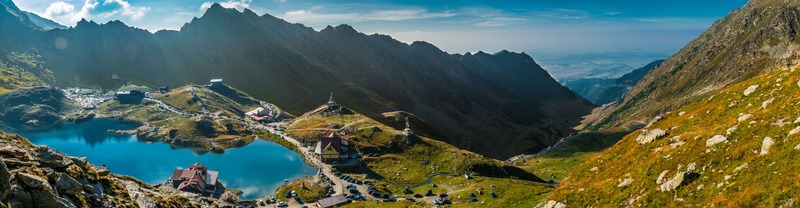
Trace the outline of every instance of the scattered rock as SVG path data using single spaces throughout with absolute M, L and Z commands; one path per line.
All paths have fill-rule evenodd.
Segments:
M 747 114 L 740 116 L 737 120 L 738 122 L 742 122 L 748 119 L 754 115 L 751 114 Z
M 726 131 L 726 135 L 730 135 L 731 134 L 738 129 L 738 125 L 734 125 L 733 127 L 727 129 Z
M 619 183 L 617 187 L 625 187 L 629 185 L 633 182 L 633 179 L 629 178 L 624 179 L 621 183 Z
M 539 204 L 541 205 L 536 207 L 538 208 L 566 208 L 567 206 L 566 204 L 558 202 L 553 200 L 549 200 L 547 203 L 541 204 Z
M 770 137 L 765 137 L 762 143 L 762 145 L 760 155 L 765 155 L 769 153 L 769 149 L 770 149 L 773 144 L 774 146 L 775 141 Z
M 687 112 L 684 111 L 682 111 L 678 113 L 678 116 L 682 116 Z
M 793 123 L 797 124 L 795 123 L 800 123 L 800 117 L 796 118 L 793 122 Z
M 762 105 L 762 109 L 764 109 L 770 104 L 773 102 L 774 102 L 775 98 L 772 98 L 768 100 L 763 102 Z
M 744 96 L 747 96 L 754 92 L 759 86 L 757 85 L 752 85 L 750 86 L 743 92 Z
M 599 170 L 598 167 L 594 166 L 596 167 L 592 167 L 590 170 L 590 171 L 595 172 L 597 172 Z
M 696 170 L 696 163 L 692 163 L 687 166 L 687 170 L 685 171 L 689 172 L 692 172 Z
M 657 129 L 647 130 L 642 130 L 642 133 L 637 137 L 636 142 L 640 144 L 646 144 L 656 140 L 666 135 L 666 131 L 656 128 Z
M 739 166 L 734 169 L 734 172 L 737 172 L 743 169 L 745 169 L 749 167 L 749 163 L 745 163 Z
M 69 194 L 74 195 L 78 194 L 82 192 L 82 185 L 76 180 L 67 174 L 65 173 L 60 173 L 57 180 L 56 181 L 55 185 L 58 191 L 61 193 Z
M 666 175 L 669 171 L 670 170 L 666 170 L 664 171 L 660 174 L 659 175 L 657 179 L 656 178 L 656 183 L 659 184 L 661 184 L 665 182 L 665 179 Z
M 668 191 L 672 191 L 676 189 L 683 183 L 685 175 L 685 172 L 678 172 L 674 177 L 660 185 L 660 190 L 663 192 Z
M 797 127 L 791 130 L 788 135 L 793 135 L 799 133 L 800 133 L 800 126 L 797 126 Z
M 39 162 L 45 167 L 58 168 L 62 168 L 66 167 L 71 164 L 72 164 L 72 160 L 70 158 L 63 154 L 47 146 L 38 146 L 38 150 L 40 155 Z
M 722 135 L 716 135 L 706 141 L 706 145 L 707 147 L 711 147 L 717 144 L 722 142 L 726 142 L 728 138 Z

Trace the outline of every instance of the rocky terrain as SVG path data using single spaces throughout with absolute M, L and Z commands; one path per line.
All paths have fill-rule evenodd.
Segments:
M 800 1 L 768 0 L 749 1 L 744 7 L 732 12 L 724 18 L 715 22 L 710 28 L 658 67 L 652 70 L 637 84 L 630 91 L 619 104 L 608 107 L 596 113 L 603 115 L 587 121 L 592 129 L 611 129 L 619 127 L 642 127 L 639 125 L 628 125 L 632 123 L 647 123 L 660 114 L 674 110 L 684 105 L 700 101 L 714 94 L 727 86 L 745 81 L 753 77 L 796 63 L 799 57 L 798 50 L 800 35 L 797 30 L 800 26 Z
M 127 176 L 114 175 L 107 168 L 89 163 L 86 158 L 71 157 L 45 146 L 35 146 L 25 139 L 14 135 L 10 135 L 0 132 L 0 207 L 99 207 L 230 207 L 234 205 L 224 200 L 217 200 L 186 193 L 180 193 L 168 187 L 152 186 Z

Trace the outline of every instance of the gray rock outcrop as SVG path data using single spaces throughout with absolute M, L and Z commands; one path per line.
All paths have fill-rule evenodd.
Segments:
M 637 137 L 636 142 L 640 144 L 646 144 L 654 141 L 666 135 L 666 131 L 656 128 L 657 129 L 647 130 L 642 130 L 642 133 Z
M 71 159 L 65 155 L 52 149 L 52 148 L 45 146 L 38 146 L 38 150 L 40 155 L 39 161 L 44 167 L 59 168 L 63 168 L 73 163 Z

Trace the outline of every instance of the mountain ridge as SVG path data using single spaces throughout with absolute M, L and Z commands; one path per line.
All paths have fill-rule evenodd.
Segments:
M 385 35 L 360 33 L 348 25 L 330 26 L 318 32 L 299 24 L 293 24 L 267 14 L 260 16 L 249 10 L 240 11 L 213 6 L 202 17 L 193 19 L 178 31 L 159 31 L 155 33 L 130 27 L 119 21 L 113 21 L 103 24 L 83 20 L 72 29 L 32 32 L 33 44 L 56 79 L 56 86 L 97 86 L 113 89 L 129 81 L 150 86 L 179 86 L 191 83 L 202 83 L 211 78 L 224 78 L 227 84 L 243 90 L 262 100 L 270 100 L 295 114 L 312 109 L 332 91 L 340 100 L 378 119 L 382 113 L 400 110 L 410 112 L 442 129 L 448 138 L 438 138 L 459 147 L 497 158 L 503 158 L 522 153 L 534 153 L 566 135 L 593 106 L 556 82 L 528 54 L 503 51 L 493 54 L 483 53 L 449 54 L 428 43 L 420 42 L 406 44 Z M 51 43 L 64 39 L 67 45 L 61 49 Z
M 588 121 L 593 128 L 606 129 L 622 128 L 633 129 L 627 126 L 640 126 L 633 123 L 646 123 L 660 114 L 676 109 L 688 103 L 695 102 L 729 85 L 741 82 L 755 76 L 769 72 L 774 69 L 797 63 L 800 34 L 797 30 L 800 26 L 800 1 L 788 1 L 765 0 L 763 1 L 751 1 L 739 9 L 733 11 L 723 18 L 717 21 L 708 29 L 657 68 L 649 72 L 625 97 L 619 104 L 599 111 L 604 116 L 596 116 L 600 119 Z

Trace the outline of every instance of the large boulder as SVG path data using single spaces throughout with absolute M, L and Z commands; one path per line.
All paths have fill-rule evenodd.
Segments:
M 728 138 L 722 135 L 716 135 L 706 141 L 706 145 L 707 147 L 711 147 L 719 143 L 726 142 Z
M 39 162 L 41 162 L 42 166 L 46 167 L 57 168 L 64 168 L 71 164 L 72 164 L 72 160 L 67 156 L 49 147 L 45 146 L 38 146 L 38 150 L 40 155 Z
M 19 173 L 16 173 L 16 179 L 21 182 L 26 187 L 33 190 L 52 190 L 52 188 L 48 182 L 44 179 L 38 176 L 26 173 L 21 172 L 17 172 Z
M 666 131 L 662 130 L 663 129 L 655 128 L 657 129 L 647 130 L 642 130 L 642 133 L 637 137 L 636 142 L 640 144 L 646 144 L 656 140 L 666 135 Z
M 6 201 L 7 197 L 10 193 L 11 189 L 10 179 L 11 175 L 5 163 L 1 162 L 0 163 L 0 201 Z
M 106 167 L 104 166 L 100 166 L 98 167 L 94 167 L 95 171 L 97 172 L 99 176 L 106 176 L 110 174 L 110 170 Z
M 17 173 L 15 177 L 19 180 L 27 187 L 33 202 L 37 207 L 69 208 L 73 208 L 76 207 L 72 202 L 65 198 L 59 196 L 55 189 L 54 190 L 47 181 L 35 175 L 24 173 Z
M 19 186 L 21 185 L 13 184 L 10 190 L 10 195 L 8 200 L 9 204 L 11 207 L 20 208 L 29 208 L 33 207 L 33 200 L 30 194 L 31 193 L 26 192 L 23 187 Z
M 67 194 L 74 195 L 80 194 L 82 191 L 82 184 L 72 177 L 65 173 L 59 173 L 59 175 L 55 185 L 58 191 L 61 193 Z
M 74 164 L 75 164 L 79 167 L 85 170 L 88 168 L 89 163 L 86 157 L 69 157 Z

